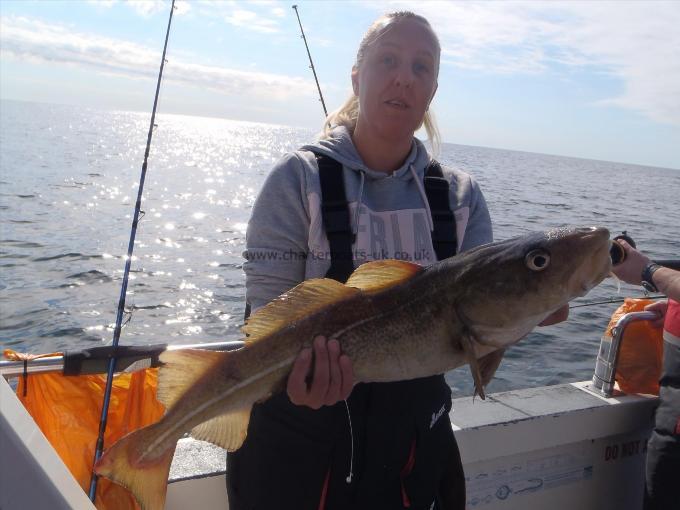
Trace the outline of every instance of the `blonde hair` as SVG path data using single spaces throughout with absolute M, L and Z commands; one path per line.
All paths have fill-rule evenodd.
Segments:
M 432 29 L 426 18 L 409 11 L 398 11 L 385 14 L 376 20 L 369 28 L 365 34 L 359 46 L 354 67 L 358 68 L 363 61 L 367 50 L 374 43 L 390 28 L 402 20 L 412 19 L 420 22 Z M 330 138 L 332 129 L 338 126 L 344 126 L 352 133 L 356 125 L 360 110 L 359 98 L 353 93 L 340 108 L 330 113 L 326 118 L 321 135 L 322 139 Z M 432 112 L 428 109 L 425 113 L 422 123 L 418 128 L 424 126 L 434 153 L 437 154 L 441 145 L 441 136 Z M 437 36 L 433 32 L 437 53 L 437 74 L 438 74 L 440 46 Z

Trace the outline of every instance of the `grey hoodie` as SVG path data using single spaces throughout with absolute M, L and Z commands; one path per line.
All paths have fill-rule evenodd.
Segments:
M 366 167 L 356 150 L 347 129 L 339 127 L 333 130 L 331 138 L 314 143 L 282 157 L 268 176 L 256 201 L 247 231 L 244 269 L 246 276 L 246 297 L 253 311 L 306 279 L 324 277 L 330 266 L 329 244 L 322 224 L 320 180 L 314 152 L 329 156 L 342 164 L 346 195 L 349 204 L 351 224 L 356 240 L 353 249 L 355 267 L 368 260 L 395 258 L 428 265 L 436 261 L 430 233 L 434 227 L 423 185 L 424 172 L 431 159 L 422 143 L 414 138 L 411 151 L 401 168 L 389 175 Z M 455 215 L 459 251 L 463 251 L 492 241 L 492 229 L 488 210 L 483 196 L 476 182 L 468 174 L 455 169 L 443 168 L 445 177 L 450 183 L 450 203 Z

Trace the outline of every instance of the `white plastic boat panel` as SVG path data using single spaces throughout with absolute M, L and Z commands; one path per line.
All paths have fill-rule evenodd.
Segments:
M 58 510 L 63 509 L 94 510 L 95 508 L 79 485 L 16 396 L 4 377 L 0 377 L 0 509 L 5 510 L 48 509 Z

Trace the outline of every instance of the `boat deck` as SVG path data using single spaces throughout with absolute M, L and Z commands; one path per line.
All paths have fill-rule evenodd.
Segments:
M 590 391 L 588 382 L 583 382 L 491 394 L 484 400 L 470 397 L 455 399 L 450 417 L 458 441 L 466 471 L 468 507 L 489 509 L 549 508 L 553 510 L 583 508 L 636 510 L 641 508 L 645 443 L 652 426 L 657 398 L 639 395 L 626 395 L 604 398 Z M 190 503 L 207 508 L 226 508 L 225 474 L 226 459 L 224 450 L 208 443 L 187 438 L 180 441 L 171 467 L 167 509 L 179 509 Z
M 640 395 L 621 395 L 606 399 L 590 391 L 589 383 L 585 382 L 491 394 L 487 399 L 455 398 L 450 416 L 460 448 L 465 469 L 468 508 L 482 508 L 486 510 L 532 509 L 569 510 L 578 509 L 617 510 L 638 510 L 642 508 L 643 479 L 646 442 L 652 427 L 657 398 Z M 0 444 L 7 454 L 0 456 L 0 479 L 12 486 L 12 491 L 0 491 L 0 507 L 4 509 L 43 508 L 48 500 L 50 508 L 94 508 L 14 394 L 7 382 L 0 376 Z M 226 456 L 224 449 L 186 437 L 179 442 L 170 472 L 166 509 L 171 510 L 189 508 L 228 509 L 225 485 Z

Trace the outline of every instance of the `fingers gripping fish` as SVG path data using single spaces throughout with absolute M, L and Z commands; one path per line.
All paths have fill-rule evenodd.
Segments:
M 297 354 L 319 334 L 339 341 L 342 350 L 352 360 L 356 382 L 385 382 L 413 379 L 441 373 L 469 363 L 477 392 L 484 399 L 484 386 L 492 379 L 506 348 L 521 339 L 548 316 L 575 297 L 584 295 L 610 273 L 609 232 L 601 228 L 562 229 L 524 236 L 479 247 L 426 268 L 408 262 L 389 260 L 370 262 L 357 268 L 345 285 L 329 279 L 306 280 L 256 312 L 244 325 L 245 347 L 233 352 L 190 350 L 164 352 L 159 373 L 158 397 L 168 410 L 159 422 L 127 435 L 107 450 L 95 467 L 96 472 L 130 489 L 145 510 L 156 510 L 164 507 L 168 474 L 177 441 L 189 430 L 195 438 L 207 440 L 234 452 L 245 440 L 252 406 L 283 390 Z

